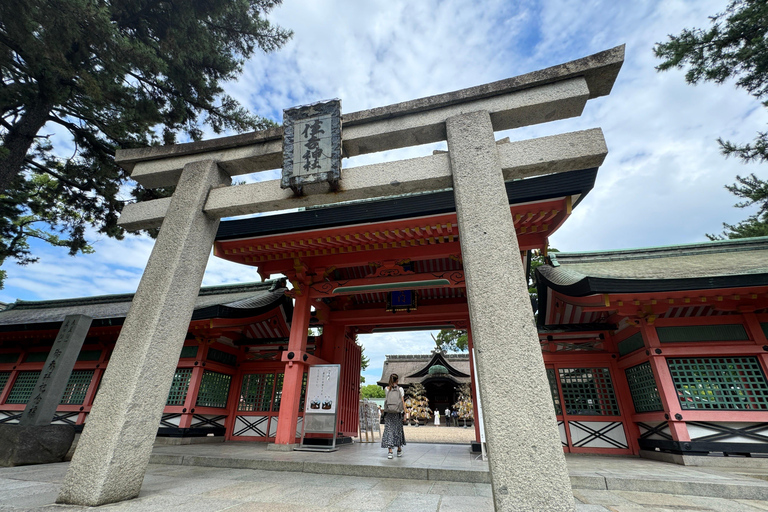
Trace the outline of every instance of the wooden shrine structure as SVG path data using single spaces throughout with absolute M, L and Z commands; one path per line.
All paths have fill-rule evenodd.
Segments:
M 747 455 L 768 453 L 768 243 L 768 237 L 651 248 L 587 253 L 551 253 L 546 264 L 537 268 L 539 307 L 539 335 L 564 449 L 571 452 L 640 453 L 648 457 L 668 452 L 667 460 L 687 462 L 679 456 L 717 454 Z

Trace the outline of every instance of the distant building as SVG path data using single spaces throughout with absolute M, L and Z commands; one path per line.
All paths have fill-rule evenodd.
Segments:
M 463 384 L 470 384 L 471 380 L 470 371 L 470 361 L 468 353 L 458 354 L 448 354 L 436 348 L 430 355 L 387 355 L 383 367 L 381 380 L 377 383 L 383 387 L 388 385 L 389 376 L 394 372 L 399 376 L 399 384 L 406 389 L 414 383 L 419 383 L 425 386 L 430 408 L 444 411 L 446 407 L 452 408 L 458 399 L 458 387 Z

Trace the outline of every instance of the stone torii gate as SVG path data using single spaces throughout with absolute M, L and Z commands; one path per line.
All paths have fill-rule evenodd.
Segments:
M 173 197 L 125 206 L 119 223 L 129 229 L 162 226 L 62 487 L 57 502 L 93 506 L 138 497 L 173 375 L 220 219 L 224 217 L 447 188 L 454 190 L 470 317 L 482 401 L 494 502 L 496 510 L 573 510 L 574 502 L 530 304 L 516 235 L 504 187 L 504 181 L 599 166 L 608 152 L 600 128 L 497 145 L 493 132 L 581 115 L 587 100 L 609 94 L 624 59 L 623 45 L 588 57 L 502 81 L 450 93 L 343 115 L 342 148 L 345 157 L 446 140 L 449 152 L 424 157 L 344 169 L 336 192 L 297 197 L 278 180 L 229 187 L 233 176 L 279 168 L 282 162 L 282 128 L 195 143 L 119 151 L 116 161 L 132 173 L 132 178 L 148 188 L 177 186 Z

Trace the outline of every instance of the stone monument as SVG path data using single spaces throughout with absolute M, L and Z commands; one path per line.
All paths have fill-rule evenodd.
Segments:
M 67 425 L 55 425 L 51 424 L 58 406 L 61 401 L 74 366 L 90 327 L 92 318 L 82 315 L 69 315 L 64 320 L 18 424 L 0 425 L 0 466 L 13 466 L 57 462 L 61 462 L 69 450 L 75 435 L 74 427 Z

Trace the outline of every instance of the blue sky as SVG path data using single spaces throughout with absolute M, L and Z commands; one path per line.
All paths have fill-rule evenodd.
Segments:
M 723 188 L 737 174 L 767 174 L 759 165 L 745 165 L 719 155 L 716 139 L 720 136 L 744 143 L 765 127 L 768 117 L 756 100 L 729 84 L 688 86 L 681 71 L 656 73 L 652 45 L 685 27 L 708 27 L 708 16 L 723 10 L 728 1 L 680 0 L 622 2 L 602 0 L 459 1 L 455 0 L 407 2 L 399 0 L 341 1 L 288 0 L 272 14 L 273 21 L 296 32 L 292 41 L 276 54 L 254 56 L 246 65 L 242 78 L 226 85 L 227 92 L 258 113 L 280 122 L 284 108 L 334 97 L 341 98 L 343 111 L 350 112 L 460 89 L 514 76 L 571 60 L 626 43 L 626 60 L 610 96 L 589 101 L 582 117 L 496 134 L 516 140 L 601 126 L 610 151 L 593 190 L 550 242 L 561 251 L 601 250 L 705 241 L 705 233 L 719 232 L 722 223 L 740 221 L 750 212 L 733 208 L 736 199 Z M 134 291 L 152 247 L 151 239 L 130 237 L 120 241 L 94 236 L 95 254 L 73 257 L 59 250 L 35 244 L 41 262 L 24 267 L 7 264 L 8 277 L 0 301 L 37 300 Z M 434 345 L 427 333 L 362 336 L 372 366 L 365 375 L 369 384 L 379 379 L 384 354 L 423 353 Z M 211 258 L 203 285 L 259 280 L 255 270 Z M 355 158 L 351 165 L 431 153 L 433 145 Z

